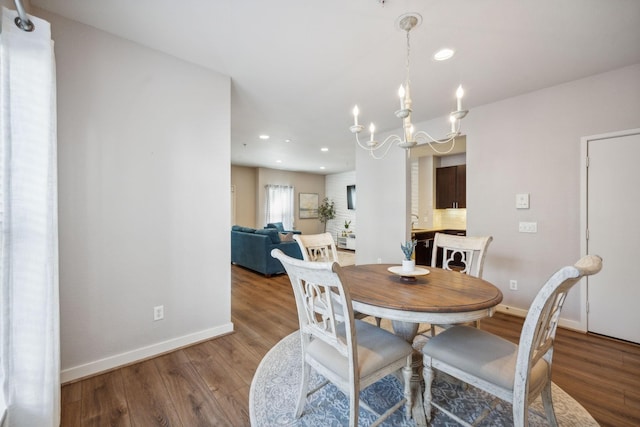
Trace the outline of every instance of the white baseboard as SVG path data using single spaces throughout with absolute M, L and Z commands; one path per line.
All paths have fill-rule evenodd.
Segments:
M 500 304 L 496 307 L 496 311 L 499 312 L 508 314 L 524 318 L 526 317 L 528 311 L 518 308 L 501 304 Z
M 509 306 L 502 304 L 500 304 L 496 307 L 496 311 L 499 312 L 509 314 L 520 317 L 525 318 L 528 312 L 527 310 L 522 309 L 515 307 Z M 567 319 L 560 317 L 558 324 L 561 327 L 572 330 L 585 333 L 587 332 L 583 325 L 578 321 Z
M 90 376 L 152 357 L 186 346 L 227 334 L 234 331 L 233 323 L 229 323 L 220 326 L 161 342 L 105 358 L 81 365 L 65 369 L 61 371 L 61 383 L 64 384 L 85 377 Z

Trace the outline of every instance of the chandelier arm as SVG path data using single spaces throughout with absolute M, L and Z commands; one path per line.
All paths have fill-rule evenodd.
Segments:
M 402 138 L 396 135 L 391 135 L 386 138 L 385 139 L 380 146 L 384 146 L 385 144 L 389 143 L 389 147 L 388 145 L 387 150 L 388 152 L 388 148 L 395 144 L 402 142 Z
M 399 136 L 395 135 L 391 135 L 386 138 L 382 143 L 378 143 L 377 141 L 373 141 L 373 143 L 368 141 L 364 143 L 359 140 L 358 132 L 356 134 L 356 140 L 359 146 L 364 149 L 372 152 L 380 149 L 386 146 L 385 154 L 388 153 L 390 147 L 398 143 L 402 142 L 402 140 Z
M 367 145 L 362 143 L 359 139 L 358 133 L 355 134 L 355 135 L 357 143 L 361 148 L 367 150 L 371 150 L 375 148 Z
M 455 137 L 459 134 L 455 133 L 452 136 L 445 140 L 437 140 L 424 131 L 419 131 L 414 134 L 414 138 L 418 145 L 428 144 L 436 153 L 441 154 L 448 154 L 454 149 L 455 145 Z M 448 143 L 452 141 L 451 147 L 445 150 L 439 150 L 436 146 Z
M 421 138 L 423 139 L 422 143 L 425 143 L 443 144 L 454 140 L 458 133 L 448 134 L 451 135 L 444 139 L 437 139 L 433 137 L 425 131 L 418 131 L 413 133 L 415 139 L 417 140 Z M 416 141 L 419 143 L 421 141 Z
M 390 135 L 380 144 L 375 148 L 381 148 L 385 146 L 386 144 L 386 148 L 384 152 L 380 157 L 376 156 L 374 150 L 370 150 L 370 153 L 373 158 L 377 160 L 383 159 L 388 153 L 391 147 L 398 144 L 398 143 L 402 142 L 402 140 L 399 136 L 395 135 Z

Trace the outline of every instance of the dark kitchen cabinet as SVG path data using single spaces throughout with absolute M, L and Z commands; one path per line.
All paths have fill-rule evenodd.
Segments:
M 437 232 L 454 235 L 465 236 L 466 234 L 466 230 L 452 230 L 447 229 L 445 230 L 437 230 L 416 232 L 412 234 L 412 239 L 416 240 L 417 244 L 415 248 L 415 257 L 416 265 L 430 266 L 431 262 L 434 238 Z M 441 267 L 442 263 L 442 256 L 440 253 L 437 258 L 436 265 L 437 267 Z
M 459 165 L 457 166 L 444 167 L 436 169 L 436 209 L 459 208 L 466 208 L 466 165 Z
M 431 256 L 433 244 L 433 239 L 436 232 L 430 231 L 428 232 L 415 233 L 413 237 L 417 242 L 415 249 L 415 261 L 417 265 L 429 266 L 431 262 Z

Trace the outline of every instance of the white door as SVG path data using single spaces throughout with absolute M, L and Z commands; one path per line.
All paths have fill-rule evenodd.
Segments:
M 640 132 L 635 133 L 588 141 L 587 198 L 588 253 L 600 255 L 603 259 L 603 268 L 599 274 L 588 278 L 588 331 L 640 343 Z

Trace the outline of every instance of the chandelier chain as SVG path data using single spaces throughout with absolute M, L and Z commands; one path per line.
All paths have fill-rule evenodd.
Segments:
M 405 83 L 408 87 L 410 80 L 410 32 L 408 29 L 406 32 L 407 43 L 407 47 L 406 68 L 406 83 Z

